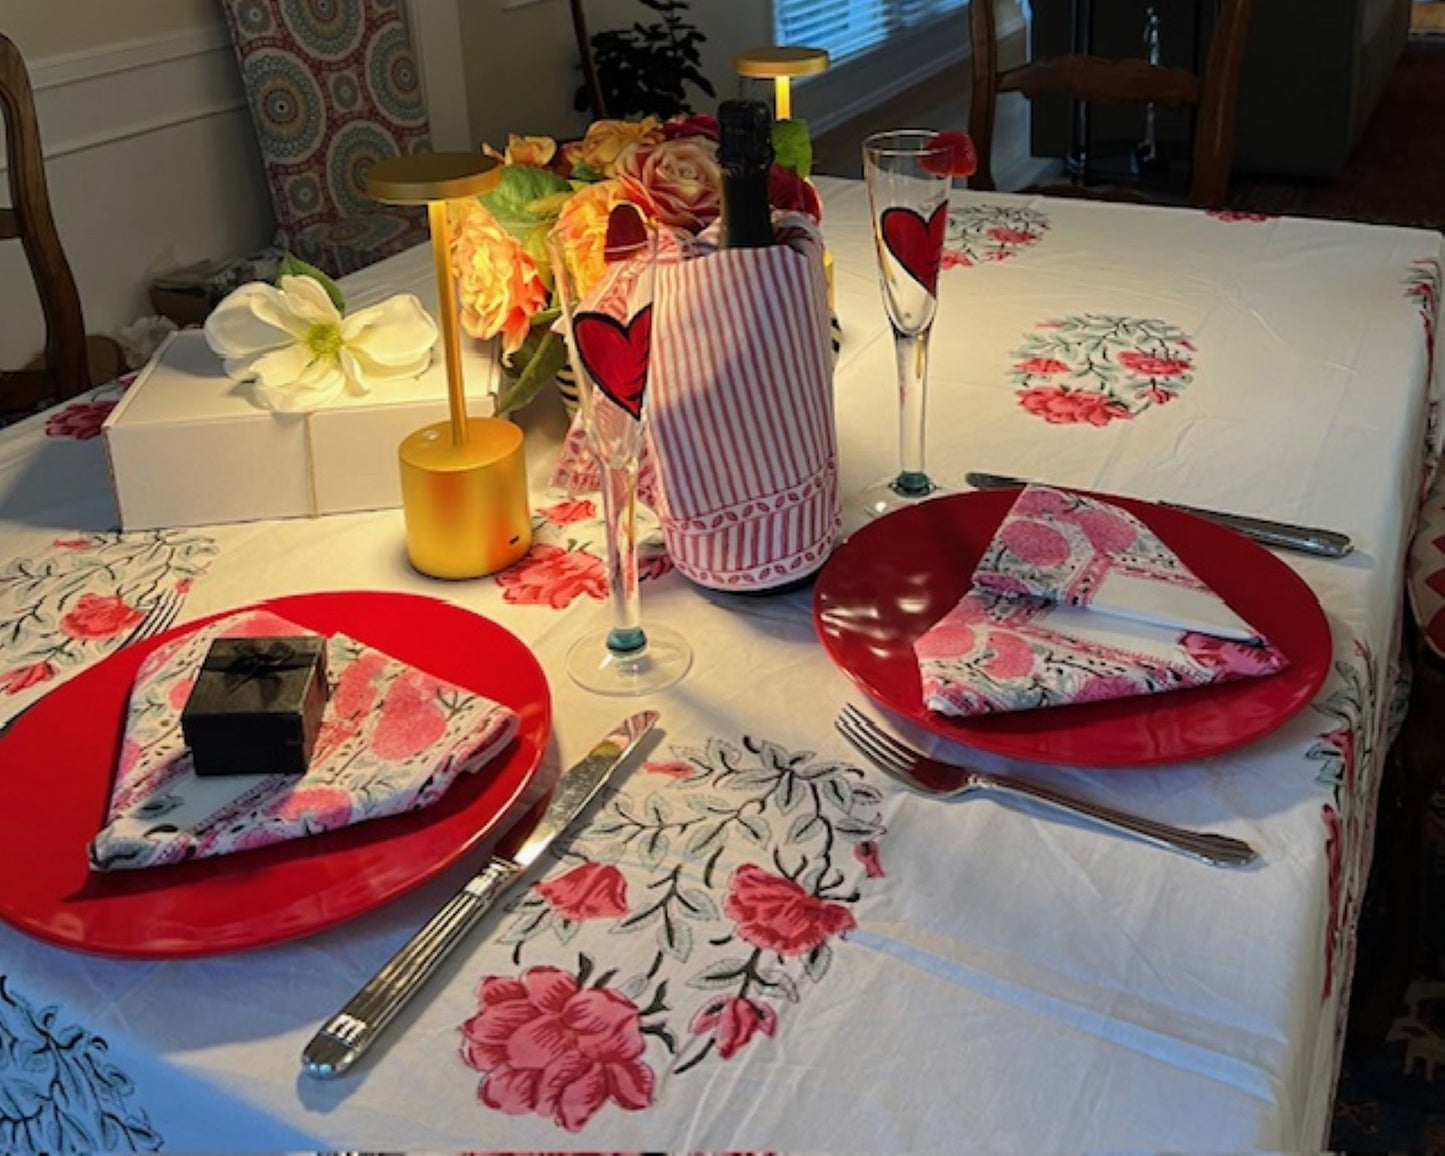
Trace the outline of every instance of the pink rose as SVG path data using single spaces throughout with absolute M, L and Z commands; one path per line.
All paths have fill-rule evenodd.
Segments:
M 568 551 L 554 545 L 534 544 L 528 555 L 515 565 L 497 576 L 497 582 L 503 588 L 505 601 L 515 604 L 549 606 L 555 609 L 565 609 L 578 597 L 586 596 L 599 600 L 607 598 L 607 580 L 602 559 L 584 550 Z
M 655 774 L 674 779 L 681 779 L 689 777 L 694 773 L 695 768 L 689 763 L 682 761 L 654 762 L 644 762 L 642 769 L 643 773 Z
M 74 608 L 59 620 L 60 629 L 71 638 L 79 640 L 107 640 L 138 624 L 145 617 L 141 612 L 132 608 L 118 595 L 106 596 L 84 593 L 79 598 Z
M 942 257 L 942 268 L 946 270 L 961 267 L 972 267 L 974 263 L 964 251 L 944 249 Z
M 1133 372 L 1143 376 L 1155 377 L 1176 376 L 1191 370 L 1193 366 L 1188 360 L 1156 357 L 1137 350 L 1128 350 L 1119 354 L 1118 359 L 1120 363 Z
M 1104 395 L 1085 391 L 1068 391 L 1055 387 L 1037 387 L 1017 392 L 1020 404 L 1029 412 L 1053 424 L 1084 423 L 1101 427 L 1116 419 L 1128 420 L 1133 416 L 1122 404 Z
M 391 686 L 382 702 L 379 721 L 371 738 L 371 748 L 376 755 L 390 761 L 400 761 L 415 756 L 439 741 L 446 732 L 448 719 L 438 700 L 439 684 L 437 680 L 415 669 L 408 669 Z
M 597 918 L 613 918 L 628 914 L 626 880 L 619 869 L 611 864 L 585 863 L 557 878 L 538 883 L 535 889 L 560 917 L 575 922 Z
M 547 507 L 539 508 L 538 513 L 549 522 L 561 526 L 596 518 L 596 511 L 594 503 L 587 499 L 573 499 L 562 501 Z
M 1073 701 L 1080 703 L 1104 701 L 1135 696 L 1140 690 L 1131 679 L 1122 675 L 1100 675 L 1088 679 L 1079 688 L 1073 697 Z
M 1070 367 L 1067 363 L 1053 358 L 1035 357 L 1016 364 L 1015 368 L 1026 374 L 1046 376 L 1069 372 Z
M 994 226 L 987 231 L 987 235 L 993 240 L 1001 244 L 1008 244 L 1021 245 L 1030 243 L 1036 239 L 1035 235 L 1027 232 L 1000 226 Z
M 1254 676 L 1271 674 L 1285 668 L 1288 664 L 1283 654 L 1267 646 L 1225 639 L 1197 632 L 1187 632 L 1180 637 L 1180 643 L 1191 660 L 1207 670 L 1241 676 Z
M 720 129 L 717 117 L 713 115 L 702 114 L 700 115 L 679 115 L 664 123 L 662 128 L 665 138 L 669 140 L 682 137 L 701 136 L 716 142 L 720 140 Z
M 54 677 L 56 673 L 55 668 L 48 662 L 41 662 L 15 668 L 0 673 L 0 690 L 4 690 L 7 694 L 13 695 Z
M 632 178 L 649 193 L 656 206 L 656 220 L 697 233 L 718 217 L 721 203 L 721 170 L 717 160 L 717 144 L 705 137 L 693 136 L 653 143 L 632 144 L 617 159 L 616 175 Z
M 1341 825 L 1339 815 L 1332 806 L 1324 805 L 1321 815 L 1326 834 L 1325 849 L 1328 867 L 1327 883 L 1328 903 L 1328 914 L 1325 932 L 1326 944 L 1326 961 L 1323 993 L 1322 998 L 1327 998 L 1332 992 L 1337 941 L 1337 933 L 1341 914 L 1342 854 Z
M 48 418 L 46 425 L 46 435 L 50 437 L 69 437 L 78 440 L 90 440 L 100 435 L 104 421 L 117 403 L 113 400 L 73 403 Z
M 886 873 L 883 868 L 880 861 L 877 843 L 871 840 L 864 840 L 854 845 L 853 852 L 855 858 L 863 865 L 866 877 L 871 879 L 885 877 Z
M 769 174 L 769 202 L 771 207 L 778 210 L 801 212 L 816 221 L 822 221 L 822 201 L 815 187 L 793 170 L 776 164 L 771 167 Z
M 553 967 L 532 967 L 518 980 L 488 976 L 479 990 L 479 1013 L 462 1025 L 464 1063 L 487 1076 L 479 1088 L 479 1099 L 488 1107 L 513 1115 L 538 1114 L 573 1132 L 578 1132 L 609 1099 L 625 1110 L 636 1111 L 651 1105 L 655 1091 L 655 1073 L 642 1059 L 645 1048 L 637 1006 L 617 991 L 606 988 L 581 989 L 576 977 Z
M 750 1041 L 758 1031 L 771 1038 L 776 1032 L 776 1013 L 768 1005 L 737 997 L 719 997 L 703 1005 L 691 1022 L 689 1030 L 696 1035 L 712 1033 L 721 1059 L 728 1060 Z
M 796 882 L 767 872 L 752 864 L 743 864 L 733 872 L 724 906 L 725 913 L 736 923 L 739 936 L 752 945 L 785 956 L 803 955 L 823 943 L 831 936 L 855 929 L 856 923 L 850 911 L 843 905 L 826 901 L 809 894 Z

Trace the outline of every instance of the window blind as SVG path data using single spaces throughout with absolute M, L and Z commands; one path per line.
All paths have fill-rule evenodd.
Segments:
M 965 5 L 968 0 L 774 0 L 776 44 L 826 48 L 834 63 L 876 47 L 896 35 Z

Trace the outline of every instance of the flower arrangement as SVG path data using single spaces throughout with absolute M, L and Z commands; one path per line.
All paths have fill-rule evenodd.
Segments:
M 603 120 L 594 122 L 581 140 L 560 144 L 551 138 L 512 135 L 504 152 L 486 149 L 503 162 L 496 187 L 475 199 L 452 203 L 452 250 L 462 328 L 477 340 L 499 339 L 506 383 L 496 402 L 499 416 L 527 406 L 567 363 L 564 342 L 550 329 L 557 316 L 546 239 L 554 229 L 562 236 L 577 287 L 583 294 L 603 276 L 606 232 L 611 209 L 625 203 L 634 206 L 649 224 L 696 236 L 714 222 L 721 213 L 722 172 L 717 158 L 718 124 L 713 116 L 680 116 L 664 122 L 652 117 L 637 121 Z M 773 208 L 801 211 L 819 220 L 822 202 L 808 180 L 813 150 L 805 123 L 787 120 L 774 125 L 775 163 L 769 184 Z

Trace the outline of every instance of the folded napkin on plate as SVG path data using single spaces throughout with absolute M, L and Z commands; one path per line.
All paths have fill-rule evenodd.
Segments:
M 966 716 L 1136 696 L 1276 673 L 1288 665 L 1285 657 L 1196 577 L 1160 539 L 1132 514 L 1112 504 L 1037 485 L 1024 490 L 998 529 L 972 577 L 973 587 L 951 611 L 915 642 L 927 707 L 945 714 Z
M 510 709 L 437 679 L 341 634 L 327 639 L 327 659 L 332 691 L 309 769 L 304 776 L 268 775 L 198 778 L 180 730 L 180 713 L 213 638 L 285 636 L 311 632 L 269 612 L 252 612 L 220 620 L 157 650 L 141 665 L 130 697 L 125 735 L 106 824 L 90 845 L 90 862 L 94 871 L 141 868 L 245 850 L 424 807 L 438 800 L 460 774 L 478 770 L 513 739 L 520 720 Z

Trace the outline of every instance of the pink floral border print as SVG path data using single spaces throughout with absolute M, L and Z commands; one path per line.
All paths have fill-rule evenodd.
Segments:
M 1206 215 L 1217 220 L 1228 223 L 1263 223 L 1278 219 L 1268 214 L 1248 211 L 1223 209 L 1217 210 L 1207 210 Z
M 45 430 L 46 437 L 90 440 L 99 436 L 105 421 L 125 391 L 137 377 L 138 373 L 129 373 L 108 384 L 79 397 L 48 415 Z
M 1318 737 L 1306 755 L 1320 766 L 1315 780 L 1330 789 L 1332 799 L 1321 807 L 1328 867 L 1328 910 L 1325 928 L 1325 975 L 1322 998 L 1328 999 L 1341 978 L 1352 975 L 1355 932 L 1366 881 L 1368 859 L 1373 841 L 1374 812 L 1369 794 L 1370 769 L 1381 746 L 1381 712 L 1378 691 L 1377 665 L 1367 644 L 1356 641 L 1350 659 L 1335 663 L 1338 685 L 1326 698 L 1316 701 L 1313 708 L 1331 719 L 1331 728 Z M 1348 1000 L 1342 999 L 1337 1032 L 1343 1032 Z
M 1046 213 L 1034 208 L 1021 206 L 978 204 L 955 207 L 949 212 L 942 259 L 942 268 L 970 267 L 983 263 L 1007 260 L 1038 243 L 1051 225 Z
M 1193 382 L 1195 346 L 1180 328 L 1163 320 L 1088 313 L 1040 322 L 1011 355 L 1015 360 L 1009 375 L 1018 388 L 1016 397 L 1026 411 L 1052 424 L 1086 424 L 1101 427 L 1117 420 L 1130 420 L 1152 406 L 1166 405 Z
M 116 650 L 150 622 L 174 617 L 195 580 L 204 574 L 218 549 L 210 538 L 183 531 L 156 531 L 136 533 L 83 533 L 56 539 L 42 554 L 13 558 L 0 569 L 0 646 L 9 665 L 0 669 L 0 693 L 14 696 Z
M 558 492 L 549 495 L 533 514 L 534 542 L 527 556 L 495 577 L 502 590 L 504 602 L 563 610 L 579 598 L 605 600 L 608 592 L 606 569 L 606 527 L 600 513 L 601 499 L 590 496 L 567 497 Z M 638 564 L 640 580 L 656 579 L 672 569 L 656 519 L 646 507 L 638 506 Z
M 1426 356 L 1426 377 L 1429 394 L 1427 405 L 1421 500 L 1427 495 L 1434 479 L 1441 452 L 1441 398 L 1436 396 L 1434 376 L 1435 350 L 1442 276 L 1440 262 L 1432 258 L 1413 261 L 1405 283 L 1405 295 L 1416 303 L 1424 329 Z
M 636 1112 L 654 1104 L 665 1079 L 677 1079 L 712 1062 L 724 1063 L 782 1031 L 811 986 L 826 980 L 837 941 L 857 926 L 851 909 L 870 882 L 885 876 L 879 854 L 881 794 L 856 767 L 746 736 L 741 747 L 714 738 L 703 748 L 674 748 L 668 759 L 647 763 L 560 857 L 562 864 L 515 904 L 499 943 L 510 946 L 513 974 L 486 976 L 479 985 L 477 1014 L 461 1025 L 463 1062 L 483 1075 L 477 1094 L 481 1105 L 512 1115 L 541 1115 L 577 1133 L 605 1106 Z

